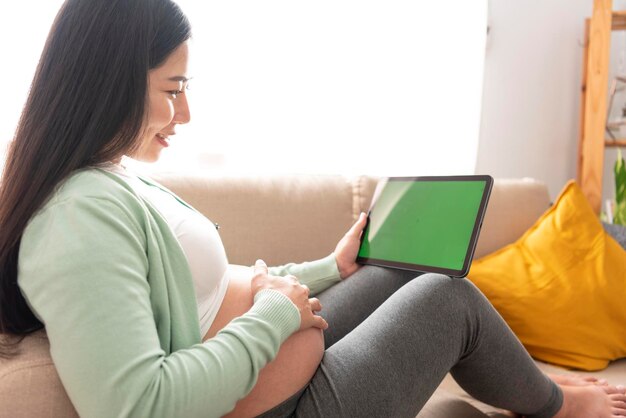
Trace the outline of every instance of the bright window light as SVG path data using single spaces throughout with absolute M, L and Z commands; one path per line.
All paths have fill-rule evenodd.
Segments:
M 473 174 L 477 152 L 487 14 L 487 0 L 471 2 L 456 0 L 441 2 L 392 1 L 342 1 L 244 0 L 227 2 L 178 0 L 193 25 L 192 61 L 189 97 L 193 121 L 181 127 L 159 162 L 144 167 L 149 170 L 200 171 L 217 174 L 294 173 L 396 175 Z M 10 64 L 0 67 L 1 77 L 10 81 L 1 105 L 0 144 L 11 139 L 47 32 L 61 0 L 7 2 L 10 18 L 0 28 L 3 56 L 10 57 Z

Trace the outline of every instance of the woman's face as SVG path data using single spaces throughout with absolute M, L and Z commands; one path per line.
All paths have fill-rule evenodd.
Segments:
M 141 147 L 130 156 L 137 160 L 145 162 L 153 162 L 157 161 L 162 150 L 169 146 L 170 139 L 175 133 L 176 125 L 188 123 L 190 119 L 190 114 L 186 94 L 188 78 L 188 43 L 186 42 L 175 49 L 161 66 L 150 71 L 148 79 L 148 94 L 147 105 L 148 114 L 141 141 Z

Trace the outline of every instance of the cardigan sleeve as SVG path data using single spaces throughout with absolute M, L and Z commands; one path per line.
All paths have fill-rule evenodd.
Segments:
M 271 290 L 258 292 L 252 309 L 223 328 L 214 338 L 168 354 L 160 345 L 150 297 L 145 227 L 122 205 L 106 199 L 81 197 L 50 204 L 30 221 L 21 240 L 18 267 L 18 284 L 33 313 L 44 323 L 49 338 L 51 355 L 66 392 L 81 417 L 219 417 L 232 410 L 237 400 L 249 393 L 256 382 L 260 369 L 275 357 L 282 342 L 300 326 L 299 312 L 286 296 Z M 175 304 L 176 298 L 171 295 L 165 304 Z
M 341 281 L 340 275 L 336 261 L 334 252 L 329 255 L 321 259 L 309 262 L 299 263 L 292 263 L 268 268 L 268 274 L 279 276 L 292 275 L 297 277 L 301 284 L 305 284 L 309 287 L 311 295 L 315 295 Z

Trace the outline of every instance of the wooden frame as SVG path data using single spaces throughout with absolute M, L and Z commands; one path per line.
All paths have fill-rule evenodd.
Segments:
M 626 30 L 626 12 L 612 12 L 612 0 L 594 0 L 593 17 L 586 23 L 585 44 L 583 71 L 583 81 L 581 97 L 581 119 L 580 126 L 578 166 L 577 180 L 596 213 L 600 213 L 602 194 L 602 183 L 604 159 L 604 149 L 606 145 L 605 136 L 607 113 L 607 95 L 611 30 Z M 609 145 L 620 145 L 611 141 Z

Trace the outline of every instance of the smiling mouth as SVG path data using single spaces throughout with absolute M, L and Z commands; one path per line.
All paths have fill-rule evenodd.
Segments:
M 169 137 L 161 133 L 158 133 L 155 135 L 159 141 L 163 146 L 167 147 L 171 144 L 170 143 Z

